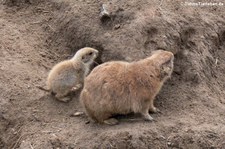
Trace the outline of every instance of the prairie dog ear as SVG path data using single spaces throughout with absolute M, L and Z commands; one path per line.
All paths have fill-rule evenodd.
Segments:
M 90 60 L 90 56 L 88 55 L 83 55 L 81 58 L 81 60 L 85 63 L 86 63 Z
M 83 55 L 81 59 L 84 63 L 92 63 L 92 62 L 94 59 L 94 53 L 90 54 L 89 53 L 84 55 Z

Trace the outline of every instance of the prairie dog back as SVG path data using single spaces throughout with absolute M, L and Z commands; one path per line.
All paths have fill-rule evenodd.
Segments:
M 174 57 L 172 53 L 167 51 L 159 50 L 152 54 L 154 55 L 136 62 L 130 62 L 132 63 L 118 61 L 114 61 L 105 63 L 96 67 L 89 75 L 85 80 L 83 89 L 81 93 L 80 99 L 85 109 L 88 116 L 93 120 L 101 123 L 105 123 L 110 124 L 112 116 L 116 114 L 127 114 L 131 112 L 140 113 L 142 114 L 144 119 L 150 121 L 154 119 L 149 115 L 149 111 L 156 112 L 159 110 L 153 104 L 155 97 L 160 90 L 163 84 L 171 75 L 173 68 L 173 61 Z M 116 122 L 115 120 L 112 122 Z

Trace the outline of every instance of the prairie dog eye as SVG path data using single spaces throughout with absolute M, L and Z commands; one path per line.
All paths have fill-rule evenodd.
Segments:
M 91 52 L 87 55 L 92 55 L 94 53 L 92 52 Z
M 85 59 L 84 55 L 83 57 L 82 55 L 82 60 Z

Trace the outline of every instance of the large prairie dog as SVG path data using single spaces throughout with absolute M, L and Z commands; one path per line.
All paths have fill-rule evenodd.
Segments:
M 73 58 L 72 59 L 63 61 L 55 65 L 50 72 L 47 79 L 47 84 L 48 90 L 55 94 L 55 96 L 58 100 L 66 102 L 71 98 L 67 97 L 67 95 L 71 92 L 76 90 L 82 87 L 83 85 L 84 77 L 89 73 L 90 67 L 93 63 L 98 54 L 98 50 L 89 47 L 85 47 L 77 51 Z
M 84 83 L 84 87 L 82 91 L 80 96 L 80 100 L 83 105 L 88 116 L 93 120 L 100 123 L 115 124 L 119 121 L 111 118 L 113 115 L 120 114 L 127 114 L 132 112 L 137 113 L 141 113 L 144 119 L 150 121 L 154 119 L 149 115 L 149 111 L 156 112 L 159 110 L 153 104 L 155 97 L 160 90 L 164 82 L 170 77 L 173 70 L 173 61 L 174 57 L 173 53 L 166 51 L 160 50 L 156 50 L 150 57 L 143 59 L 139 61 L 128 63 L 129 62 L 117 61 L 107 62 L 100 65 L 94 68 L 90 74 L 86 77 Z

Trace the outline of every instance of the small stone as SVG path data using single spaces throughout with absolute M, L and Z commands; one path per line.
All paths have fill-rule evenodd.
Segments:
M 165 140 L 166 138 L 162 135 L 159 137 Z
M 167 142 L 167 145 L 170 146 L 171 146 L 171 142 Z
M 75 117 L 80 116 L 84 114 L 84 112 L 76 112 L 74 113 L 70 116 Z
M 106 4 L 103 4 L 101 9 L 100 16 L 101 20 L 103 20 L 105 18 L 110 18 L 110 14 L 107 10 L 107 8 Z
M 116 30 L 120 28 L 120 24 L 118 24 L 114 26 L 115 31 Z
M 85 124 L 89 124 L 90 122 L 91 121 L 86 121 Z
M 40 54 L 42 57 L 46 57 L 48 55 L 46 53 L 42 52 L 40 52 Z

